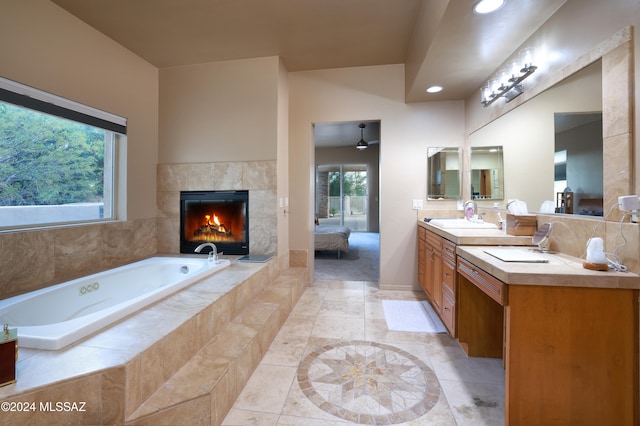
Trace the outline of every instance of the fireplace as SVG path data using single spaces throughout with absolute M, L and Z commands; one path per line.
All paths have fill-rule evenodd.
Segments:
M 238 190 L 234 191 L 183 191 L 180 195 L 181 210 L 180 219 L 180 253 L 194 253 L 195 248 L 202 243 L 210 242 L 215 244 L 219 252 L 227 254 L 249 254 L 249 198 L 247 190 Z M 204 249 L 202 253 L 208 253 L 209 249 Z

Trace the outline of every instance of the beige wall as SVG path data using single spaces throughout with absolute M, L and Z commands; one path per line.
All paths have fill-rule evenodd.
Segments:
M 188 163 L 256 160 L 275 160 L 277 155 L 278 131 L 278 89 L 281 85 L 280 64 L 278 57 L 252 59 L 202 64 L 160 69 L 160 80 L 159 163 Z
M 313 190 L 314 176 L 314 152 L 312 124 L 322 122 L 381 120 L 380 148 L 380 235 L 381 245 L 380 286 L 386 288 L 417 288 L 416 228 L 417 212 L 412 209 L 412 200 L 426 198 L 426 151 L 428 146 L 462 146 L 464 123 L 462 102 L 404 104 L 404 67 L 400 65 L 381 66 L 290 73 L 290 196 L 292 201 L 290 224 L 291 230 L 290 247 L 294 250 L 305 250 L 313 254 L 312 238 L 314 210 Z M 309 260 L 313 264 L 313 255 Z

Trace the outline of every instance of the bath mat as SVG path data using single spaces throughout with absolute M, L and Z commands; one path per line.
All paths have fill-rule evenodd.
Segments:
M 405 301 L 383 300 L 383 308 L 388 329 L 395 331 L 420 332 L 433 333 L 446 333 L 447 331 L 445 327 L 431 306 L 428 301 Z

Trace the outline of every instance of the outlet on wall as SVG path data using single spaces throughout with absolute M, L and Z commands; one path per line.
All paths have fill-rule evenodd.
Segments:
M 423 208 L 423 200 L 413 200 L 413 207 L 411 207 L 415 210 L 418 210 Z

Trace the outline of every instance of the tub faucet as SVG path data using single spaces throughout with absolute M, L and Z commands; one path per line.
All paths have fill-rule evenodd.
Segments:
M 203 248 L 208 246 L 211 247 L 211 253 L 214 253 L 212 254 L 217 255 L 217 248 L 215 244 L 208 242 L 206 243 L 200 244 L 199 246 L 195 248 L 194 252 L 196 253 L 200 253 Z
M 194 250 L 196 253 L 200 253 L 203 248 L 208 246 L 211 247 L 211 251 L 209 252 L 208 257 L 209 262 L 218 263 L 218 254 L 216 245 L 212 243 L 208 242 L 206 243 L 201 244 Z

